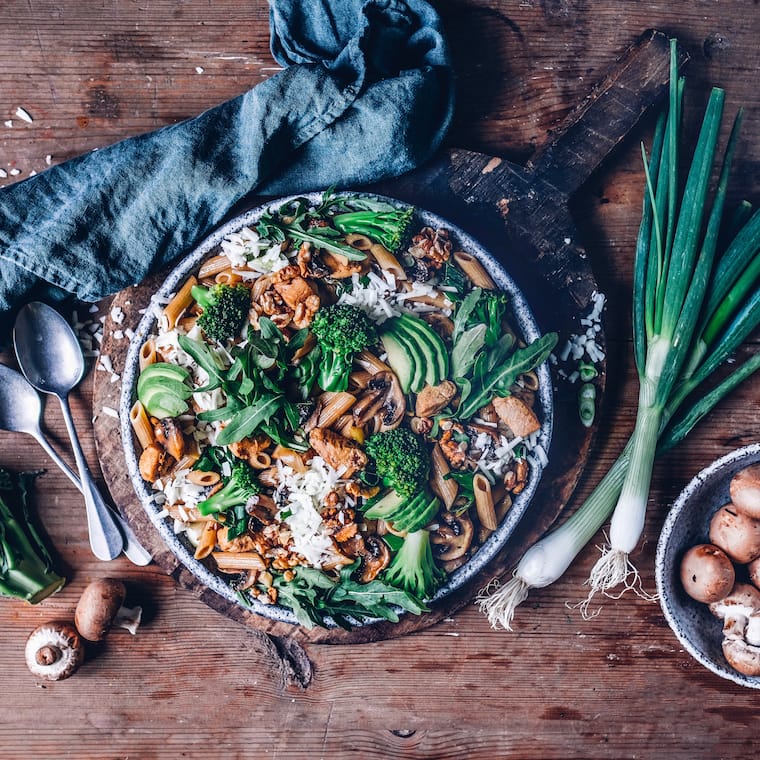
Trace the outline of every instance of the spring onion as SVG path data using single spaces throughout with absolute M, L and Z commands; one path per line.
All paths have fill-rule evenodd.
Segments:
M 677 79 L 675 44 L 672 40 L 669 116 L 658 121 L 650 162 L 645 164 L 647 184 L 634 268 L 634 350 L 640 381 L 639 404 L 635 428 L 623 452 L 584 504 L 570 518 L 527 551 L 508 582 L 501 588 L 487 587 L 479 596 L 480 605 L 494 627 L 510 628 L 516 606 L 526 598 L 529 589 L 546 586 L 558 579 L 614 510 L 609 543 L 591 573 L 589 598 L 623 583 L 625 588 L 635 587 L 638 574 L 628 557 L 640 539 L 655 457 L 679 443 L 706 413 L 760 366 L 760 354 L 756 354 L 732 372 L 712 390 L 699 396 L 694 391 L 732 354 L 760 322 L 760 212 L 750 215 L 745 204 L 731 222 L 732 240 L 720 234 L 729 172 L 741 119 L 739 112 L 729 139 L 709 218 L 703 222 L 707 191 L 722 111 L 723 93 L 713 89 L 684 191 L 678 196 L 678 133 L 684 82 Z M 683 405 L 689 397 L 695 399 L 684 412 Z

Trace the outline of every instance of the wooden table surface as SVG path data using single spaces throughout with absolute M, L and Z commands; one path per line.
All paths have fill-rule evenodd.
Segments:
M 756 742 L 757 694 L 716 677 L 692 660 L 668 628 L 658 605 L 630 595 L 604 604 L 599 615 L 588 622 L 567 605 L 584 597 L 582 583 L 598 553 L 589 547 L 559 584 L 534 593 L 518 613 L 515 632 L 494 631 L 473 605 L 433 627 L 404 638 L 367 645 L 309 647 L 312 671 L 293 674 L 274 667 L 275 656 L 244 628 L 210 610 L 154 567 L 137 568 L 123 558 L 104 566 L 89 553 L 80 496 L 29 436 L 0 432 L 0 467 L 49 469 L 36 489 L 37 505 L 70 581 L 62 592 L 35 608 L 5 599 L 0 604 L 0 673 L 0 758 L 138 758 L 207 756 L 293 758 L 569 758 L 748 757 Z M 0 166 L 8 172 L 0 187 L 99 146 L 191 116 L 264 80 L 278 70 L 268 51 L 267 7 L 261 0 L 116 0 L 5 0 L 0 6 Z M 524 161 L 589 89 L 606 66 L 649 26 L 679 36 L 691 56 L 689 114 L 704 101 L 710 84 L 725 86 L 729 112 L 743 104 L 748 112 L 731 199 L 760 200 L 760 105 L 757 1 L 721 0 L 622 3 L 611 0 L 441 0 L 438 4 L 451 41 L 457 73 L 458 107 L 448 144 Z M 629 335 L 631 266 L 643 181 L 637 141 L 649 135 L 646 123 L 589 182 L 573 207 L 600 285 L 608 297 L 609 391 L 592 460 L 573 503 L 578 505 L 615 458 L 632 426 L 636 391 Z M 23 648 L 28 633 L 47 618 L 69 617 L 86 582 L 105 574 L 121 577 L 145 608 L 145 622 L 136 636 L 112 634 L 74 678 L 53 685 L 34 680 L 23 664 Z M 656 465 L 643 544 L 635 555 L 646 589 L 654 590 L 653 557 L 658 533 L 670 504 L 689 479 L 713 459 L 756 439 L 760 377 L 742 387 L 677 450 Z M 91 433 L 91 377 L 71 398 L 91 466 L 98 467 Z M 53 439 L 63 446 L 65 431 L 57 404 L 49 403 L 44 422 Z M 30 125 L 14 115 L 20 105 L 34 118 Z

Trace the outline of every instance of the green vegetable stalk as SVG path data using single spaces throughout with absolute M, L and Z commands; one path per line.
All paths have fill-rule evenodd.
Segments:
M 32 521 L 27 502 L 27 488 L 34 476 L 28 473 L 17 475 L 0 468 L 0 595 L 24 600 L 32 604 L 37 604 L 60 589 L 66 580 L 53 570 L 51 557 Z

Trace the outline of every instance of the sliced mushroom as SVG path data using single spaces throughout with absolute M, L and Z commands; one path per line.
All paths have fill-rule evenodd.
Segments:
M 415 414 L 419 417 L 431 417 L 436 414 L 447 406 L 457 394 L 457 388 L 455 384 L 449 380 L 445 380 L 441 383 L 433 386 L 429 385 L 425 385 L 417 396 L 415 406 Z
M 28 669 L 36 676 L 52 681 L 62 680 L 72 675 L 84 660 L 84 645 L 77 630 L 67 621 L 52 621 L 37 627 L 29 636 L 25 648 L 25 659 Z
M 181 459 L 186 449 L 186 442 L 181 429 L 177 422 L 173 418 L 167 417 L 159 420 L 154 429 L 155 440 L 166 450 L 166 452 L 176 460 Z
M 371 262 L 370 257 L 357 261 L 347 259 L 345 256 L 322 250 L 320 254 L 321 260 L 324 265 L 330 272 L 330 276 L 335 279 L 343 279 L 350 278 L 353 274 L 357 274 L 361 275 L 366 274 L 369 269 Z
M 749 584 L 737 583 L 729 596 L 709 605 L 710 611 L 723 620 L 723 638 L 722 647 L 724 655 L 731 666 L 743 674 L 753 676 L 760 675 L 760 592 Z
M 508 426 L 515 436 L 524 437 L 540 429 L 540 423 L 535 413 L 519 399 L 515 396 L 495 397 L 492 402 L 495 410 L 502 422 Z
M 453 334 L 454 328 L 454 324 L 451 319 L 441 312 L 433 311 L 420 315 L 442 338 L 450 338 Z
M 465 515 L 458 516 L 451 512 L 442 512 L 441 517 L 441 523 L 437 530 L 431 532 L 430 540 L 433 545 L 433 552 L 435 557 L 444 562 L 457 559 L 464 556 L 470 547 L 473 538 L 474 530 L 472 521 Z
M 368 425 L 372 419 L 377 418 L 373 428 L 375 432 L 383 432 L 398 427 L 404 416 L 406 409 L 406 401 L 397 377 L 391 370 L 377 372 L 369 379 L 366 390 L 358 400 L 352 410 L 356 425 Z
M 358 580 L 363 583 L 367 583 L 375 579 L 381 571 L 388 567 L 390 563 L 390 551 L 386 542 L 377 536 L 369 535 L 364 538 L 364 551 L 360 554 L 362 561 L 360 566 Z
M 406 401 L 397 377 L 392 371 L 377 374 L 370 383 L 371 387 L 373 382 L 377 382 L 381 379 L 388 382 L 388 386 L 381 410 L 379 416 L 379 432 L 384 432 L 398 427 L 403 419 L 406 411 Z

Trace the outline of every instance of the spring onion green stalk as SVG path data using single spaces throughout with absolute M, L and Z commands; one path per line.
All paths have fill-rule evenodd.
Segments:
M 592 572 L 588 602 L 597 591 L 606 591 L 622 583 L 626 589 L 636 584 L 637 573 L 627 557 L 640 539 L 655 456 L 679 443 L 702 417 L 760 366 L 760 354 L 755 354 L 709 392 L 702 392 L 702 384 L 739 346 L 760 322 L 760 211 L 750 216 L 746 205 L 731 221 L 733 239 L 721 244 L 722 255 L 716 257 L 729 173 L 741 118 L 738 114 L 727 146 L 711 212 L 705 223 L 703 219 L 708 180 L 714 156 L 723 98 L 721 91 L 713 91 L 683 194 L 676 200 L 677 134 L 683 85 L 676 77 L 674 40 L 672 44 L 670 116 L 657 124 L 650 163 L 646 165 L 647 187 L 634 271 L 634 351 L 640 379 L 639 406 L 635 429 L 625 448 L 599 485 L 573 516 L 527 551 L 507 584 L 500 588 L 488 587 L 478 596 L 481 608 L 494 626 L 510 627 L 516 606 L 526 598 L 529 589 L 546 586 L 558 579 L 611 514 L 610 543 Z M 684 412 L 683 403 L 691 397 L 692 403 Z

